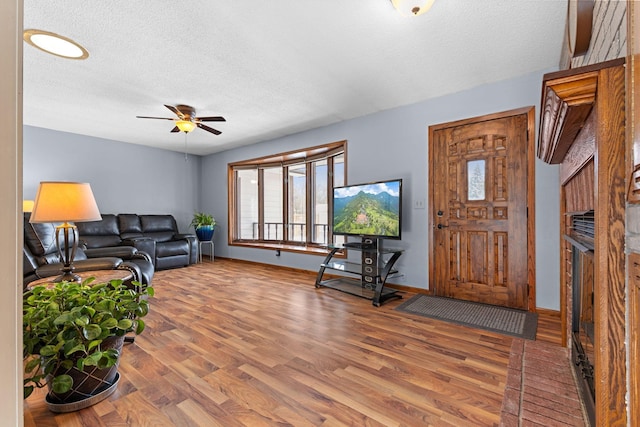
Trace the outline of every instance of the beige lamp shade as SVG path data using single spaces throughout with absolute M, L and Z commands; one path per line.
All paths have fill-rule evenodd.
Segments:
M 428 11 L 432 6 L 435 0 L 391 0 L 393 5 L 402 15 L 407 16 L 415 16 L 420 15 Z
M 102 219 L 89 183 L 67 182 L 41 182 L 36 196 L 30 220 L 33 223 L 64 222 L 75 222 L 96 221 Z
M 34 201 L 32 200 L 23 200 L 23 211 L 24 213 L 28 213 L 32 212 L 34 205 Z

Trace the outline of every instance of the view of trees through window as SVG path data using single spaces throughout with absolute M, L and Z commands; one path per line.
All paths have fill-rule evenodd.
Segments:
M 325 246 L 333 241 L 330 231 L 330 201 L 333 187 L 345 185 L 345 156 L 346 140 L 327 145 L 230 164 L 230 174 L 233 178 L 230 190 L 232 243 L 270 246 L 268 244 L 307 245 Z

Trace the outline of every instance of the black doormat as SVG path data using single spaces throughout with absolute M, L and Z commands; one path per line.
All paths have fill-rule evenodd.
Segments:
M 442 297 L 419 294 L 397 306 L 395 310 L 472 327 L 500 333 L 531 340 L 535 340 L 538 314 L 514 309 Z

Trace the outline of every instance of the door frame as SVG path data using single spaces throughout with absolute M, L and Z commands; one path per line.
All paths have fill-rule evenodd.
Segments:
M 527 270 L 528 274 L 527 287 L 527 311 L 536 312 L 535 232 L 535 106 L 529 106 L 516 109 L 449 122 L 429 126 L 428 141 L 428 166 L 429 172 L 428 177 L 429 181 L 428 186 L 428 217 L 429 239 L 428 243 L 429 261 L 429 271 L 428 275 L 430 292 L 433 293 L 433 285 L 435 281 L 435 237 L 434 232 L 436 224 L 432 214 L 433 206 L 433 186 L 434 180 L 433 153 L 431 142 L 434 138 L 434 133 L 443 129 L 514 116 L 527 115 L 527 152 L 526 156 L 527 168 L 527 235 Z

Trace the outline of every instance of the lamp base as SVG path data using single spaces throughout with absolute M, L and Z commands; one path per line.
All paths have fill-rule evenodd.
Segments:
M 53 282 L 56 283 L 65 281 L 68 282 L 81 282 L 82 278 L 76 274 L 72 273 L 74 272 L 67 271 L 62 274 L 54 279 Z
M 63 266 L 61 269 L 62 274 L 55 279 L 54 278 L 54 283 L 65 281 L 72 282 L 81 282 L 81 277 L 73 273 L 74 270 L 73 263 L 78 244 L 78 237 L 77 226 L 65 222 L 64 223 L 56 227 L 56 242 L 60 261 L 62 262 Z

